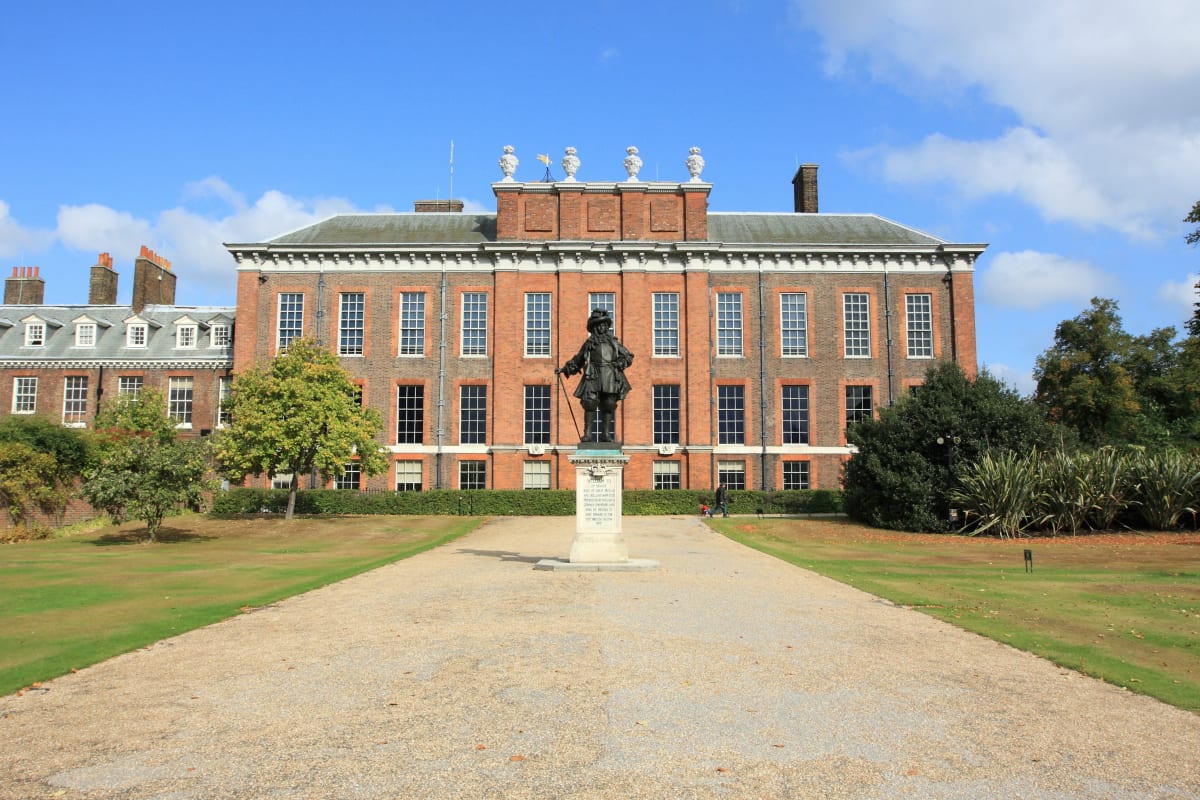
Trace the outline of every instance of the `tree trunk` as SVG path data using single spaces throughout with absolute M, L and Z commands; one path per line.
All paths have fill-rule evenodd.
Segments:
M 298 474 L 293 472 L 290 482 L 287 507 L 285 517 L 286 520 L 292 520 L 294 515 L 294 511 L 298 488 Z

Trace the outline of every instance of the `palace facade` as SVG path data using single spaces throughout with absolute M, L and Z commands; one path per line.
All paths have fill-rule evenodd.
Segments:
M 837 488 L 848 450 L 845 428 L 919 385 L 933 361 L 950 360 L 976 373 L 973 266 L 986 245 L 952 243 L 872 214 L 819 213 L 816 165 L 802 165 L 793 179 L 794 211 L 786 213 L 712 212 L 698 148 L 684 161 L 691 178 L 682 182 L 641 181 L 636 148 L 630 148 L 622 181 L 579 182 L 574 148 L 563 158 L 564 181 L 516 181 L 516 156 L 505 147 L 494 213 L 466 212 L 454 201 L 419 201 L 414 212 L 340 215 L 265 242 L 226 245 L 237 262 L 237 335 L 233 345 L 233 374 L 271 358 L 296 337 L 309 336 L 336 352 L 362 388 L 362 398 L 386 421 L 382 442 L 393 462 L 387 474 L 367 479 L 351 468 L 341 485 L 404 490 L 439 488 L 572 488 L 576 473 L 566 458 L 579 447 L 583 414 L 556 369 L 579 349 L 590 310 L 604 307 L 615 320 L 615 333 L 636 356 L 626 374 L 634 389 L 618 409 L 617 436 L 631 460 L 625 471 L 625 488 L 710 488 L 722 480 L 735 489 Z

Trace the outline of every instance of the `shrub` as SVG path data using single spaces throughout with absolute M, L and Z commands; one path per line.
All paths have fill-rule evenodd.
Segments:
M 524 490 L 432 490 L 419 492 L 355 491 L 319 489 L 298 492 L 295 511 L 304 514 L 387 514 L 497 516 L 573 516 L 575 512 L 575 490 L 528 491 Z M 830 489 L 769 492 L 741 491 L 730 492 L 732 513 L 754 513 L 760 509 L 766 514 L 840 513 L 841 493 Z M 711 496 L 711 491 L 675 490 L 626 490 L 622 495 L 623 513 L 632 516 L 672 515 L 693 515 L 698 513 L 701 498 Z M 235 488 L 215 494 L 212 506 L 213 514 L 226 515 L 286 512 L 287 490 Z

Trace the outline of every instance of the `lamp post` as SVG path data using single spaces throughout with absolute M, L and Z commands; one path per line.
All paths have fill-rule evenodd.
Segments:
M 949 504 L 955 481 L 954 472 L 955 446 L 961 440 L 951 432 L 937 438 L 937 444 L 946 448 L 946 457 L 949 474 L 949 481 L 947 495 L 947 500 Z M 958 524 L 960 518 L 959 509 L 950 506 L 948 510 L 948 522 L 952 524 Z

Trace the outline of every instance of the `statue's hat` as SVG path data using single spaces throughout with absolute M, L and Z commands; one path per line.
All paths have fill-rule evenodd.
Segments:
M 611 328 L 612 320 L 606 309 L 597 308 L 592 311 L 587 323 L 587 330 L 591 333 L 600 322 L 608 323 Z

